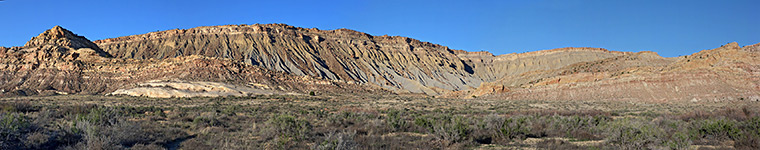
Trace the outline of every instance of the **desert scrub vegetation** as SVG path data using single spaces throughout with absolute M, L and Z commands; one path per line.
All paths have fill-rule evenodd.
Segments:
M 658 109 L 671 107 L 645 104 L 580 102 L 576 103 L 497 101 L 492 103 L 472 102 L 465 104 L 458 100 L 436 99 L 412 97 L 343 97 L 339 99 L 315 96 L 275 96 L 152 99 L 135 97 L 76 97 L 70 100 L 63 98 L 53 99 L 16 99 L 0 101 L 0 149 L 463 149 L 494 148 L 583 149 L 693 149 L 702 147 L 748 149 L 758 149 L 760 144 L 760 118 L 758 111 L 749 105 L 745 107 L 706 108 L 677 105 L 687 111 L 655 111 Z M 621 109 L 592 109 L 607 105 Z M 534 104 L 543 108 L 526 107 Z M 544 107 L 567 107 L 562 109 Z
M 18 104 L 4 104 L 6 108 L 10 105 L 17 109 L 4 109 L 0 114 L 0 134 L 2 134 L 1 149 L 123 149 L 136 146 L 146 148 L 163 148 L 159 146 L 167 140 L 183 134 L 169 130 L 155 130 L 151 128 L 146 128 L 141 124 L 129 121 L 129 117 L 121 116 L 126 113 L 120 109 L 109 107 L 102 107 L 89 105 L 85 106 L 59 107 L 32 107 L 35 109 L 26 109 L 18 108 Z

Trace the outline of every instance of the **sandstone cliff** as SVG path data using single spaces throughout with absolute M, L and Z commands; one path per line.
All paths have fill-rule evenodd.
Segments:
M 153 59 L 143 60 L 109 58 L 110 55 L 85 38 L 74 34 L 60 27 L 56 26 L 34 38 L 23 47 L 0 48 L 0 95 L 10 96 L 15 95 L 62 94 L 105 94 L 121 89 L 127 89 L 136 87 L 142 83 L 157 80 L 182 80 L 204 82 L 213 82 L 253 88 L 269 91 L 251 94 L 282 93 L 292 92 L 305 93 L 316 90 L 325 93 L 386 93 L 381 89 L 370 86 L 338 81 L 323 80 L 307 76 L 297 76 L 253 66 L 222 58 L 209 58 L 201 56 L 188 56 L 157 60 Z
M 447 47 L 404 37 L 375 36 L 347 29 L 329 30 L 307 29 L 280 24 L 271 24 L 257 25 L 236 25 L 201 27 L 184 30 L 173 30 L 94 41 L 101 47 L 116 57 L 142 59 L 153 58 L 160 59 L 191 55 L 202 55 L 212 57 L 230 58 L 245 63 L 299 75 L 311 75 L 331 79 L 375 84 L 385 88 L 400 92 L 404 91 L 434 95 L 451 91 L 465 90 L 477 87 L 484 81 L 493 81 L 508 75 L 518 75 L 524 72 L 557 68 L 579 62 L 591 61 L 620 55 L 624 53 L 592 48 L 569 48 L 518 54 L 494 56 L 487 52 L 467 52 L 459 50 L 452 50 Z
M 756 46 L 739 47 L 737 43 L 730 43 L 719 48 L 704 51 L 687 56 L 676 58 L 663 58 L 652 52 L 643 52 L 619 56 L 591 62 L 578 63 L 558 69 L 528 73 L 514 78 L 508 78 L 485 84 L 476 90 L 456 92 L 450 95 L 461 97 L 472 95 L 504 99 L 570 100 L 622 100 L 645 101 L 718 101 L 757 100 L 760 90 L 760 61 Z
M 468 64 L 464 63 L 447 47 L 403 37 L 389 36 L 373 36 L 348 29 L 328 30 L 307 29 L 278 24 L 269 24 L 265 25 L 234 25 L 192 28 L 185 30 L 172 30 L 96 41 L 102 48 L 120 58 L 134 58 L 139 59 L 154 58 L 158 59 L 192 55 L 202 55 L 212 57 L 230 58 L 242 62 L 292 74 L 317 76 L 329 79 L 375 84 L 383 87 L 401 92 L 405 91 L 417 93 L 438 94 L 432 87 L 448 90 L 460 90 L 478 86 L 482 81 L 476 77 Z
M 760 44 L 741 47 L 736 43 L 730 43 L 719 48 L 699 52 L 692 55 L 674 58 L 664 58 L 653 52 L 620 52 L 597 48 L 563 48 L 516 54 L 494 55 L 488 52 L 468 52 L 404 37 L 375 36 L 347 29 L 329 30 L 308 29 L 279 24 L 199 27 L 183 30 L 173 30 L 101 40 L 93 42 L 57 26 L 33 38 L 24 47 L 0 48 L 0 95 L 75 94 L 118 94 L 159 97 L 177 97 L 304 93 L 316 92 L 330 94 L 385 94 L 410 92 L 461 98 L 484 97 L 501 99 L 572 100 L 699 101 L 760 100 Z

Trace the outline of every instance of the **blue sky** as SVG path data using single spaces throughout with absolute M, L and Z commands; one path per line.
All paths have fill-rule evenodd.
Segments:
M 705 49 L 711 49 L 730 42 L 737 42 L 741 45 L 760 43 L 760 13 L 757 9 L 760 1 L 752 0 L 737 0 L 713 1 L 691 0 L 678 1 L 646 0 L 627 1 L 619 0 L 472 0 L 464 1 L 435 0 L 425 1 L 398 0 L 336 1 L 292 0 L 288 1 L 178 0 L 135 0 L 123 1 L 101 0 L 5 0 L 0 3 L 0 46 L 21 46 L 32 37 L 56 25 L 60 25 L 78 34 L 93 40 L 145 33 L 154 31 L 202 26 L 235 24 L 282 23 L 309 28 L 330 29 L 347 28 L 375 35 L 399 35 L 448 46 L 453 49 L 476 51 L 486 50 L 496 54 L 517 53 L 564 47 L 599 47 L 621 51 L 654 51 L 669 57 L 689 54 Z

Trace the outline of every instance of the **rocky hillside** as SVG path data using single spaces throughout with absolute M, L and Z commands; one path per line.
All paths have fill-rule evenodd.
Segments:
M 337 94 L 356 93 L 360 94 L 423 93 L 431 95 L 461 98 L 484 97 L 502 99 L 577 100 L 694 101 L 760 100 L 760 44 L 741 47 L 734 42 L 712 50 L 705 50 L 692 55 L 674 58 L 664 58 L 653 52 L 620 52 L 597 48 L 563 48 L 516 54 L 494 55 L 488 52 L 469 52 L 399 36 L 375 36 L 347 29 L 329 30 L 308 29 L 278 24 L 199 27 L 190 29 L 173 30 L 100 40 L 92 42 L 60 27 L 55 27 L 33 38 L 24 47 L 0 48 L 0 94 L 7 95 L 65 94 L 69 93 L 90 94 L 119 94 L 156 97 L 232 95 L 241 96 L 255 94 L 318 93 Z
M 676 58 L 663 58 L 652 52 L 642 52 L 613 57 L 596 61 L 578 63 L 561 68 L 527 73 L 511 78 L 505 78 L 489 83 L 485 83 L 478 89 L 451 93 L 450 96 L 465 97 L 473 95 L 504 99 L 594 100 L 676 101 L 724 101 L 749 100 L 760 101 L 760 53 L 757 53 L 758 44 L 749 46 L 741 47 L 736 43 L 731 43 L 712 50 L 706 50 L 687 56 Z
M 375 84 L 382 87 L 400 92 L 424 93 L 432 95 L 475 88 L 485 81 L 493 81 L 508 75 L 518 75 L 524 72 L 557 68 L 579 62 L 591 61 L 620 55 L 624 53 L 592 48 L 568 48 L 519 54 L 512 54 L 496 56 L 486 52 L 467 52 L 459 50 L 452 50 L 447 47 L 404 37 L 392 36 L 375 36 L 347 29 L 329 30 L 308 29 L 279 24 L 257 25 L 236 25 L 201 27 L 189 29 L 164 31 L 95 41 L 101 48 L 119 58 L 147 59 L 152 58 L 159 59 L 193 55 L 226 58 L 296 75 L 311 75 L 331 79 Z
M 146 83 L 162 80 L 175 82 L 194 81 L 186 83 L 197 83 L 209 88 L 238 87 L 230 90 L 245 89 L 236 91 L 225 90 L 226 95 L 236 95 L 247 92 L 251 94 L 296 93 L 308 93 L 312 91 L 323 93 L 387 93 L 383 90 L 373 86 L 320 79 L 307 76 L 298 76 L 254 66 L 223 58 L 211 58 L 200 56 L 187 56 L 156 60 L 141 60 L 114 58 L 87 39 L 57 26 L 33 38 L 24 47 L 0 48 L 0 95 L 8 96 L 21 95 L 78 94 L 106 94 L 121 89 L 135 95 L 151 96 L 151 93 L 142 93 L 138 90 L 129 92 L 133 88 L 145 85 L 140 83 Z M 205 92 L 214 92 L 201 89 L 182 89 L 185 87 L 175 87 L 169 90 L 180 94 L 165 96 L 201 95 Z M 162 88 L 167 86 L 157 86 Z M 238 92 L 232 94 L 228 92 Z M 159 89 L 150 89 L 154 91 Z
M 229 58 L 237 61 L 298 75 L 310 75 L 330 79 L 374 84 L 385 88 L 403 92 L 436 94 L 440 92 L 436 89 L 451 90 L 460 90 L 478 86 L 482 82 L 474 73 L 469 65 L 463 62 L 447 47 L 403 37 L 375 36 L 347 29 L 331 30 L 306 29 L 280 24 L 268 24 L 266 25 L 237 25 L 202 27 L 184 30 L 173 30 L 95 41 L 98 45 L 116 57 L 141 59 L 152 58 L 161 59 L 192 55 L 201 55 L 210 57 Z

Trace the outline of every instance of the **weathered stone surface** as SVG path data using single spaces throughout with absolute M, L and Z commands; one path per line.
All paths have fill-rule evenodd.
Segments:
M 292 75 L 282 72 L 274 71 L 222 58 L 211 58 L 200 56 L 187 56 L 158 60 L 153 59 L 141 60 L 103 57 L 99 52 L 91 47 L 86 47 L 75 49 L 69 45 L 89 45 L 76 42 L 83 40 L 60 39 L 55 38 L 70 38 L 73 33 L 58 27 L 47 31 L 34 39 L 46 39 L 41 41 L 69 41 L 67 42 L 28 42 L 32 43 L 45 43 L 43 44 L 27 44 L 27 46 L 0 49 L 0 91 L 0 96 L 52 94 L 59 93 L 84 94 L 103 94 L 110 93 L 119 89 L 129 89 L 137 87 L 142 83 L 153 80 L 179 80 L 199 82 L 214 82 L 269 91 L 307 93 L 311 91 L 316 91 L 322 93 L 384 93 L 387 92 L 377 87 L 346 82 L 320 79 L 307 76 Z
M 482 83 L 497 80 L 507 75 L 518 75 L 527 71 L 554 69 L 574 63 L 597 60 L 625 54 L 597 48 L 566 48 L 526 53 L 495 56 L 487 52 L 469 52 L 458 50 L 452 50 L 447 47 L 404 37 L 375 36 L 347 29 L 329 30 L 306 29 L 280 24 L 272 24 L 260 25 L 237 25 L 201 27 L 184 30 L 173 30 L 94 41 L 100 46 L 117 57 L 142 59 L 153 58 L 159 59 L 190 55 L 200 55 L 227 58 L 297 75 L 312 75 L 324 78 L 373 84 L 399 92 L 424 93 L 434 95 L 450 91 L 464 90 L 478 87 Z
M 432 87 L 450 90 L 460 90 L 478 86 L 482 81 L 475 76 L 469 65 L 463 62 L 447 47 L 404 37 L 390 36 L 373 36 L 348 29 L 328 30 L 307 29 L 279 24 L 269 24 L 265 25 L 237 25 L 201 27 L 184 30 L 173 30 L 95 41 L 102 48 L 117 57 L 143 59 L 152 58 L 159 59 L 193 55 L 200 55 L 212 57 L 229 58 L 237 61 L 298 75 L 311 75 L 331 79 L 373 84 L 401 92 L 405 91 L 417 93 L 439 94 Z
M 387 89 L 400 93 L 411 92 L 462 98 L 482 97 L 502 99 L 573 100 L 696 101 L 757 100 L 760 90 L 760 44 L 741 47 L 736 43 L 730 43 L 719 48 L 699 52 L 692 55 L 674 58 L 664 58 L 653 52 L 619 52 L 598 48 L 566 48 L 495 56 L 488 52 L 468 52 L 403 37 L 373 36 L 347 29 L 331 30 L 304 29 L 280 24 L 263 25 L 219 26 L 157 32 L 97 41 L 98 45 L 57 26 L 34 38 L 23 47 L 0 48 L 0 95 L 79 94 L 120 94 L 157 97 L 182 97 L 283 93 L 308 93 L 312 91 L 323 93 L 391 94 Z
M 547 70 L 558 69 L 565 66 L 572 65 L 576 63 L 594 61 L 629 54 L 629 52 L 625 52 L 609 51 L 605 49 L 597 48 L 588 48 L 580 47 L 578 48 L 571 47 L 567 48 L 562 48 L 515 54 L 509 54 L 494 56 L 489 54 L 483 54 L 480 52 L 470 52 L 458 51 L 457 54 L 464 60 L 473 64 L 476 75 L 485 81 L 489 82 L 522 76 L 522 74 L 529 72 Z M 480 55 L 474 55 L 471 53 L 481 53 Z
M 111 56 L 105 52 L 99 47 L 94 43 L 82 36 L 77 35 L 59 26 L 56 26 L 42 33 L 38 36 L 33 38 L 24 45 L 24 47 L 35 47 L 54 46 L 58 46 L 73 49 L 77 49 L 88 48 L 92 50 L 95 54 L 106 57 Z
M 115 95 L 142 96 L 159 98 L 182 97 L 207 97 L 230 96 L 241 96 L 264 95 L 269 95 L 277 93 L 276 91 L 259 89 L 243 86 L 239 86 L 217 82 L 199 82 L 193 81 L 171 80 L 154 80 L 138 84 L 138 87 L 127 89 L 120 89 L 108 94 Z M 287 93 L 279 93 L 283 95 Z
M 508 78 L 485 84 L 490 86 L 482 86 L 476 90 L 452 92 L 449 96 L 464 97 L 471 95 L 481 95 L 494 98 L 507 99 L 565 100 L 621 100 L 644 101 L 707 101 L 749 100 L 760 93 L 760 64 L 759 53 L 755 51 L 753 46 L 740 47 L 735 43 L 731 43 L 712 50 L 706 50 L 687 56 L 675 58 L 662 58 L 651 52 L 642 52 L 604 59 L 597 61 L 578 63 L 558 69 L 527 73 L 513 78 Z M 492 85 L 504 85 L 510 90 L 500 90 L 506 92 L 494 92 Z

